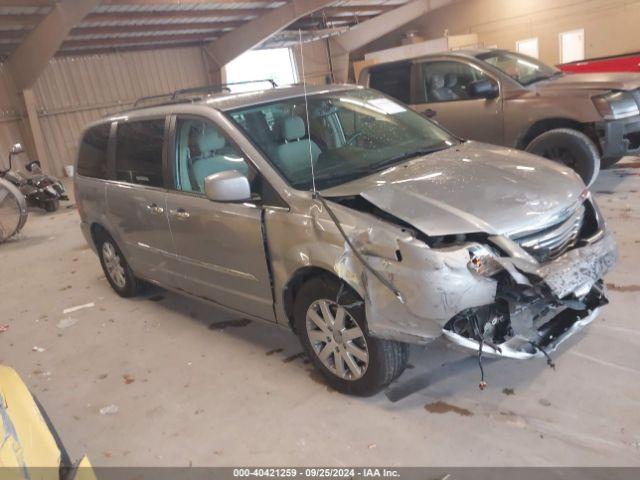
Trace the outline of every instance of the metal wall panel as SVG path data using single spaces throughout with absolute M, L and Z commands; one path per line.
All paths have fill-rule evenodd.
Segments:
M 9 82 L 3 65 L 0 63 L 0 168 L 8 168 L 8 152 L 12 145 L 18 142 L 22 142 L 20 127 L 20 122 L 17 114 L 12 107 L 9 95 Z
M 64 57 L 54 59 L 36 83 L 34 89 L 37 100 L 40 119 L 47 146 L 47 153 L 58 174 L 62 172 L 64 166 L 73 163 L 80 135 L 86 124 L 106 115 L 129 107 L 139 97 L 164 93 L 179 89 L 207 84 L 205 69 L 200 48 L 194 47 L 190 48 L 156 50 L 75 57 Z
M 72 57 L 53 58 L 34 86 L 34 91 L 50 164 L 54 166 L 56 175 L 62 175 L 64 166 L 74 163 L 80 133 L 87 124 L 108 114 L 128 108 L 139 97 L 165 93 L 180 89 L 208 84 L 200 47 L 181 48 Z M 20 140 L 17 120 L 12 121 L 0 119 L 0 162 L 4 162 L 6 147 Z M 0 109 L 4 111 L 10 108 L 4 85 L 0 84 Z M 0 66 L 0 82 L 5 80 Z

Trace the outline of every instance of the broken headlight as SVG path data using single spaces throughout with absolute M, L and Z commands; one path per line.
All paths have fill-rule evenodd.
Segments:
M 471 272 L 484 276 L 491 276 L 501 271 L 503 268 L 497 259 L 496 253 L 488 247 L 483 245 L 473 245 L 468 250 L 470 259 L 467 265 Z

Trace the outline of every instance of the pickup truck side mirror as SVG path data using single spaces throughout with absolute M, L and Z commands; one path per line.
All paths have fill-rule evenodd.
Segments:
M 249 182 L 246 176 L 237 170 L 228 170 L 207 176 L 204 181 L 204 186 L 205 194 L 209 200 L 219 202 L 236 202 L 247 201 L 251 199 L 251 191 Z
M 469 96 L 472 98 L 482 98 L 489 99 L 496 98 L 499 94 L 498 85 L 493 82 L 493 81 L 485 79 L 480 79 L 470 83 L 468 89 Z

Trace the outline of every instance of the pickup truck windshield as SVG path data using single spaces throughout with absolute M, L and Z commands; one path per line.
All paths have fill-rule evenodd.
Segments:
M 524 86 L 531 84 L 538 81 L 548 79 L 562 74 L 562 72 L 537 60 L 537 59 L 516 53 L 504 51 L 494 51 L 477 55 L 477 58 L 484 61 L 500 70 Z
M 273 103 L 234 110 L 229 113 L 230 117 L 261 150 L 272 164 L 294 188 L 302 190 L 312 189 L 312 164 L 317 189 L 321 190 L 362 177 L 417 156 L 444 149 L 459 143 L 457 139 L 430 121 L 404 106 L 375 91 L 362 89 L 318 94 L 308 96 L 308 113 L 302 96 Z

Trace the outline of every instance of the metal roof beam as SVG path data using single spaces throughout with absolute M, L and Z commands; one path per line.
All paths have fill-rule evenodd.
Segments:
M 7 62 L 8 70 L 18 91 L 21 91 L 30 87 L 34 84 L 40 74 L 46 67 L 50 59 L 60 47 L 72 28 L 77 24 L 98 4 L 100 0 L 60 0 L 37 26 L 27 34 L 25 38 L 12 54 Z
M 297 20 L 335 2 L 335 0 L 293 0 L 283 6 L 273 9 L 267 13 L 224 35 L 205 47 L 210 58 L 216 63 L 219 69 L 243 53 L 258 45 L 273 35 Z
M 351 52 L 360 48 L 383 36 L 405 25 L 415 19 L 433 10 L 452 3 L 452 0 L 414 0 L 390 11 L 359 24 L 340 35 L 332 38 L 332 43 L 345 52 Z
M 214 32 L 210 33 L 183 34 L 161 35 L 126 36 L 105 38 L 85 39 L 71 39 L 64 42 L 61 47 L 61 50 L 67 50 L 76 49 L 83 47 L 116 47 L 120 45 L 149 44 L 167 42 L 208 42 L 218 35 Z
M 451 3 L 455 0 L 414 0 L 386 13 L 382 14 L 355 26 L 341 34 L 329 38 L 333 80 L 339 82 L 347 82 L 349 78 L 350 53 L 403 26 L 415 19 L 433 10 Z

